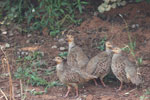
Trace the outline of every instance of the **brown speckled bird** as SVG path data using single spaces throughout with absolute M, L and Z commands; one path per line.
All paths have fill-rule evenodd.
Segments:
M 121 52 L 123 51 L 119 48 L 117 47 L 116 47 L 112 49 L 112 52 L 114 52 L 112 59 L 112 63 L 111 67 L 114 74 L 120 81 L 121 82 L 120 86 L 118 90 L 121 90 L 122 88 L 123 82 L 127 83 L 132 82 L 134 84 L 138 85 L 142 83 L 142 80 L 137 71 L 137 68 L 135 64 L 134 64 L 130 61 L 129 60 L 127 57 L 123 56 Z
M 86 56 L 82 49 L 83 48 L 78 47 L 80 46 L 75 45 L 74 41 L 74 37 L 71 35 L 67 35 L 67 38 L 69 46 L 67 60 L 67 64 L 71 66 L 75 66 L 81 69 L 85 69 L 87 64 L 89 61 L 88 57 Z
M 92 58 L 91 59 L 88 63 L 86 68 L 86 72 L 92 75 L 94 75 L 100 78 L 101 82 L 104 87 L 106 87 L 105 82 L 104 84 L 103 79 L 110 71 L 111 67 L 112 53 L 111 51 L 112 45 L 110 42 L 107 42 L 105 43 L 106 49 L 105 51 L 100 53 Z M 95 79 L 94 80 L 96 86 L 97 84 L 97 83 Z
M 57 69 L 57 75 L 59 79 L 62 83 L 67 85 L 68 89 L 67 93 L 66 93 L 65 97 L 67 97 L 71 89 L 71 87 L 74 87 L 76 91 L 76 98 L 78 95 L 78 84 L 81 83 L 87 82 L 89 80 L 94 78 L 98 78 L 96 76 L 90 75 L 87 73 L 82 71 L 78 68 L 74 68 L 73 66 L 73 68 L 66 63 L 64 63 L 61 57 L 55 57 L 55 61 L 57 62 L 56 71 Z

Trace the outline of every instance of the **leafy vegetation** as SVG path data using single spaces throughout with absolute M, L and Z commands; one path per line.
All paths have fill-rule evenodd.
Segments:
M 137 1 L 135 2 L 140 2 L 144 0 L 135 0 Z M 145 1 L 149 3 L 150 1 L 150 0 L 145 0 Z
M 137 53 L 135 52 L 136 46 L 136 39 L 133 39 L 129 30 L 128 25 L 126 21 L 120 13 L 119 15 L 123 20 L 125 24 L 128 34 L 128 37 L 129 41 L 128 45 L 123 48 L 121 48 L 125 51 L 130 52 L 132 56 L 133 56 L 136 61 L 136 64 L 141 65 L 143 61 L 144 60 L 140 57 L 137 58 L 137 60 L 135 54 Z
M 140 100 L 149 100 L 150 99 L 149 95 L 150 97 L 150 90 L 148 89 L 147 88 L 145 92 L 141 97 L 140 95 Z
M 103 37 L 99 43 L 99 46 L 97 48 L 102 51 L 106 50 L 105 49 L 105 47 L 106 37 L 104 37 L 104 39 Z
M 67 56 L 68 54 L 68 52 L 62 52 L 58 55 L 61 57 L 62 57 L 62 58 Z
M 82 21 L 79 19 L 78 21 L 75 17 L 76 15 L 75 11 L 78 10 L 81 14 L 82 12 L 82 5 L 88 4 L 87 3 L 87 2 L 79 0 L 6 0 L 4 6 L 6 16 L 4 21 L 6 21 L 3 23 L 6 23 L 10 21 L 21 23 L 23 22 L 27 23 L 29 27 L 28 28 L 29 31 L 38 30 L 39 30 L 42 32 L 46 32 L 50 34 L 51 36 L 55 36 L 63 30 L 63 25 L 65 22 L 65 26 L 69 25 L 72 23 L 78 24 Z
M 47 91 L 47 88 L 52 86 L 61 85 L 58 81 L 50 82 L 49 83 L 46 79 L 42 78 L 44 77 L 48 76 L 47 77 L 52 74 L 55 70 L 55 68 L 50 70 L 48 70 L 45 68 L 47 64 L 43 61 L 42 62 L 43 53 L 39 52 L 35 52 L 27 56 L 23 57 L 19 57 L 17 61 L 18 66 L 19 66 L 17 70 L 14 74 L 14 76 L 16 79 L 20 79 L 24 82 L 28 84 L 30 84 L 34 86 L 43 86 L 47 87 L 45 88 Z M 46 70 L 43 71 L 44 67 Z

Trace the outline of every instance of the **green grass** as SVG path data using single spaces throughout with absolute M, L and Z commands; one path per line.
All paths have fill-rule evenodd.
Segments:
M 34 86 L 43 86 L 45 87 L 45 91 L 47 91 L 47 88 L 54 86 L 61 85 L 59 82 L 60 81 L 52 81 L 51 83 L 50 79 L 48 82 L 44 77 L 47 77 L 55 72 L 56 68 L 57 67 L 53 67 L 51 70 L 47 70 L 46 65 L 47 67 L 46 61 L 45 63 L 42 59 L 44 55 L 42 52 L 34 52 L 27 56 L 21 57 L 18 58 L 17 61 L 16 60 L 18 66 L 19 66 L 14 74 L 14 78 L 22 80 L 25 84 L 28 84 Z M 35 93 L 35 92 L 32 94 L 41 94 L 39 93 Z
M 145 92 L 141 97 L 140 95 L 140 100 L 150 100 L 150 90 L 148 89 L 147 88 Z
M 99 46 L 97 47 L 100 51 L 104 51 L 105 50 L 105 46 L 106 38 L 105 36 L 104 39 L 103 37 L 99 43 Z
M 23 22 L 28 24 L 27 30 L 28 32 L 36 30 L 39 30 L 41 33 L 44 30 L 52 36 L 55 36 L 65 29 L 64 25 L 65 26 L 67 26 L 71 24 L 79 24 L 81 21 L 81 19 L 76 19 L 76 15 L 78 15 L 83 12 L 82 5 L 84 5 L 89 4 L 85 1 L 79 0 L 35 0 L 13 0 L 15 1 L 10 0 L 6 0 L 4 6 L 4 11 L 6 15 L 5 18 L 5 25 L 6 23 L 11 21 L 12 22 L 23 23 Z M 76 14 L 76 12 L 77 11 L 80 13 Z

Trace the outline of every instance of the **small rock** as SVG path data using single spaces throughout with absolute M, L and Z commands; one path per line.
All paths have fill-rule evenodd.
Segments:
M 11 47 L 10 46 L 10 44 L 6 43 L 5 46 L 7 48 Z
M 65 40 L 62 38 L 57 41 L 60 43 L 65 43 Z
M 58 46 L 54 45 L 50 48 L 56 49 L 57 47 Z
M 21 52 L 17 51 L 17 55 L 20 55 L 20 53 Z
M 84 100 L 80 97 L 79 97 L 75 100 Z
M 134 29 L 135 28 L 139 28 L 139 24 L 134 24 L 130 27 Z
M 11 33 L 10 32 L 9 36 L 13 36 L 15 34 Z
M 60 47 L 60 51 L 64 51 L 66 48 L 64 47 Z
M 137 28 L 139 28 L 139 24 L 135 24 Z
M 7 34 L 7 31 L 3 31 L 2 34 L 5 35 Z
M 28 38 L 32 36 L 32 34 L 28 34 L 27 36 Z
M 25 52 L 26 57 L 29 53 L 27 52 Z
M 24 55 L 26 53 L 22 51 L 21 54 L 22 55 Z
M 26 43 L 30 43 L 30 40 L 27 40 Z
M 134 23 L 131 27 L 131 28 L 135 28 L 136 26 Z
M 21 97 L 21 94 L 18 94 L 15 96 L 16 98 Z
M 44 40 L 41 40 L 41 43 L 44 43 Z

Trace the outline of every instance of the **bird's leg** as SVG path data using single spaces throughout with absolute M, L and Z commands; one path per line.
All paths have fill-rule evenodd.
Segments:
M 97 87 L 98 85 L 98 84 L 96 80 L 97 79 L 93 79 L 94 82 Z
M 77 84 L 73 84 L 74 87 L 76 92 L 76 96 L 74 97 L 78 97 L 79 96 L 78 85 Z
M 70 92 L 71 88 L 70 86 L 67 86 L 67 91 L 65 96 L 63 97 L 67 97 Z
M 123 83 L 124 82 L 120 81 L 121 82 L 120 86 L 118 90 L 119 91 L 122 89 Z
M 106 87 L 105 82 L 104 84 L 103 79 L 100 78 L 100 80 L 103 86 Z

